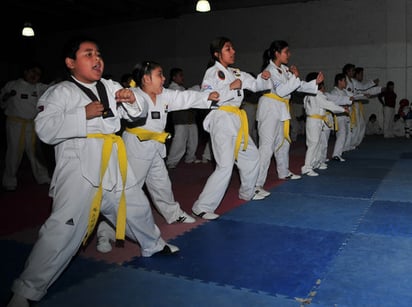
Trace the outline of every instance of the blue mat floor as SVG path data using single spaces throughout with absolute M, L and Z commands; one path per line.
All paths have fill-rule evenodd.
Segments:
M 320 177 L 304 177 L 300 180 L 285 182 L 273 188 L 270 196 L 264 200 L 247 202 L 225 214 L 219 220 L 207 222 L 175 238 L 171 243 L 178 245 L 182 252 L 171 257 L 134 258 L 129 262 L 114 264 L 76 257 L 66 271 L 50 289 L 48 294 L 37 306 L 45 307 L 88 306 L 143 306 L 147 307 L 178 306 L 218 306 L 265 306 L 366 307 L 395 307 L 412 306 L 412 141 L 400 139 L 366 138 L 360 149 L 347 153 L 345 163 L 330 161 L 328 170 L 320 171 Z M 0 256 L 0 286 L 1 304 L 8 298 L 10 284 L 20 271 L 31 246 L 5 239 L 0 241 L 2 252 Z

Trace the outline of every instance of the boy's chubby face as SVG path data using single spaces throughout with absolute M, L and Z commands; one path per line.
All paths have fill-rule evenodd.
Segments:
M 78 80 L 85 83 L 92 83 L 101 79 L 104 69 L 104 62 L 102 58 L 99 50 L 96 44 L 91 42 L 83 42 L 76 53 L 76 59 L 66 58 L 65 62 L 67 67 L 70 69 L 74 77 Z

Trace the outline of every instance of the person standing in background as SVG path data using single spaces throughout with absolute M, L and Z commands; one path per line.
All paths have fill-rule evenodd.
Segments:
M 37 146 L 38 139 L 34 127 L 34 119 L 38 112 L 37 105 L 38 99 L 46 90 L 49 86 L 41 82 L 42 70 L 39 64 L 35 63 L 28 63 L 24 68 L 22 78 L 8 82 L 1 90 L 0 97 L 0 106 L 4 111 L 7 118 L 6 123 L 7 147 L 5 159 L 5 168 L 2 180 L 3 188 L 8 191 L 12 191 L 16 190 L 18 184 L 17 175 L 24 153 L 26 154 L 30 162 L 31 168 L 35 179 L 38 184 L 50 184 L 50 179 L 49 172 L 46 166 L 41 163 L 38 157 L 43 154 L 39 153 L 36 154 L 36 150 L 41 150 L 41 146 Z
M 394 90 L 394 81 L 388 81 L 386 86 L 386 90 L 377 96 L 379 100 L 383 106 L 383 132 L 384 138 L 394 138 L 393 127 L 397 95 Z
M 171 119 L 174 126 L 174 134 L 172 141 L 166 160 L 166 164 L 169 169 L 175 168 L 181 159 L 185 156 L 184 163 L 197 163 L 201 162 L 196 156 L 199 138 L 199 133 L 196 120 L 196 109 L 188 109 L 186 110 L 179 110 L 170 112 Z M 170 80 L 169 89 L 183 91 L 187 89 L 184 86 L 184 73 L 182 68 L 172 68 L 170 72 Z M 200 86 L 192 87 L 189 89 L 200 91 Z

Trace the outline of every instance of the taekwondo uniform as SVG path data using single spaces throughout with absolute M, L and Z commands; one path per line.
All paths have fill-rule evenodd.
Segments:
M 363 105 L 369 101 L 365 95 L 378 95 L 382 90 L 381 86 L 376 86 L 376 84 L 371 80 L 367 82 L 360 82 L 355 79 L 350 79 L 346 76 L 347 84 L 346 90 L 354 95 L 354 99 L 350 114 L 351 120 L 351 124 L 350 143 L 347 150 L 353 149 L 360 145 L 365 135 L 366 129 L 366 122 L 364 113 L 363 109 Z
M 302 81 L 290 72 L 287 66 L 283 64 L 278 68 L 272 60 L 266 68 L 271 74 L 271 80 L 272 84 L 270 93 L 264 95 L 260 97 L 258 104 L 256 119 L 258 123 L 259 145 L 260 162 L 257 186 L 263 186 L 266 181 L 267 175 L 271 160 L 272 155 L 275 157 L 278 176 L 281 179 L 298 179 L 301 177 L 291 173 L 289 169 L 289 150 L 290 146 L 289 127 L 291 117 L 289 107 L 289 101 L 292 92 L 296 90 L 307 93 L 316 94 L 318 87 L 315 80 L 308 82 Z
M 122 136 L 126 144 L 129 161 L 136 175 L 139 186 L 143 186 L 145 183 L 155 206 L 164 217 L 169 224 L 177 222 L 180 216 L 185 215 L 178 202 L 175 201 L 170 180 L 164 159 L 166 156 L 166 149 L 165 142 L 169 134 L 164 131 L 166 125 L 168 112 L 193 108 L 201 108 L 205 109 L 210 108 L 211 103 L 208 99 L 209 93 L 188 90 L 184 91 L 165 89 L 156 98 L 156 102 L 153 102 L 149 95 L 139 88 L 131 88 L 135 95 L 137 100 L 148 105 L 148 114 L 145 124 L 137 127 L 127 127 Z
M 50 183 L 50 179 L 47 168 L 41 164 L 35 153 L 37 137 L 34 128 L 34 119 L 37 113 L 37 102 L 40 96 L 44 93 L 48 86 L 42 83 L 32 84 L 22 78 L 9 82 L 2 88 L 0 96 L 1 108 L 5 110 L 5 114 L 7 117 L 6 123 L 7 143 L 7 148 L 5 160 L 5 168 L 2 181 L 3 186 L 8 190 L 15 190 L 17 186 L 17 174 L 24 152 L 30 161 L 31 168 L 35 179 L 38 184 Z M 3 101 L 4 96 L 9 93 L 15 94 Z
M 49 88 L 38 102 L 39 113 L 35 119 L 36 132 L 45 143 L 55 145 L 56 165 L 50 188 L 50 195 L 53 199 L 52 212 L 39 231 L 39 238 L 26 262 L 25 269 L 12 286 L 13 292 L 31 300 L 39 300 L 45 295 L 48 288 L 61 274 L 86 238 L 91 233 L 100 212 L 115 225 L 122 204 L 128 207 L 126 221 L 121 221 L 126 235 L 140 244 L 142 256 L 148 257 L 164 248 L 166 243 L 160 236 L 160 232 L 154 221 L 148 200 L 141 189 L 133 172 L 127 161 L 123 141 L 115 133 L 120 130 L 120 118 L 132 120 L 145 111 L 144 105 L 137 103 L 118 108 L 114 97 L 116 91 L 122 88 L 120 84 L 110 80 L 100 79 L 107 91 L 109 104 L 114 117 L 97 117 L 87 121 L 85 107 L 92 101 L 73 82 L 64 81 Z M 86 87 L 96 94 L 95 84 L 78 83 Z M 94 202 L 99 194 L 100 202 Z M 124 239 L 121 234 L 117 238 Z
M 332 157 L 336 160 L 343 162 L 346 161 L 342 158 L 342 154 L 345 148 L 345 146 L 349 141 L 350 119 L 347 113 L 335 113 L 335 119 L 337 122 L 336 127 L 337 125 L 336 137 Z M 336 85 L 331 92 L 326 94 L 327 98 L 332 101 L 339 106 L 348 106 L 352 105 L 351 94 L 344 89 L 339 89 Z
M 204 120 L 203 125 L 205 130 L 210 133 L 213 155 L 217 165 L 215 170 L 208 179 L 204 188 L 199 197 L 195 202 L 192 208 L 193 213 L 199 216 L 205 213 L 212 213 L 212 219 L 219 217 L 214 212 L 221 202 L 229 184 L 232 174 L 234 163 L 238 167 L 240 178 L 239 198 L 246 200 L 251 200 L 255 193 L 255 186 L 258 173 L 259 153 L 253 141 L 249 136 L 247 116 L 244 110 L 239 109 L 244 96 L 243 89 L 248 89 L 255 92 L 270 88 L 270 80 L 264 80 L 260 74 L 256 79 L 250 74 L 231 67 L 226 68 L 217 60 L 214 65 L 206 71 L 202 83 L 202 90 L 209 92 L 218 91 L 220 96 L 217 109 L 211 110 Z M 230 90 L 230 84 L 238 78 L 242 81 L 242 89 Z
M 305 156 L 305 163 L 301 170 L 303 174 L 310 176 L 316 176 L 319 174 L 313 171 L 313 169 L 318 168 L 322 161 L 322 134 L 323 129 L 329 129 L 333 124 L 329 119 L 326 110 L 340 113 L 345 112 L 344 108 L 327 99 L 327 98 L 323 92 L 319 91 L 315 96 L 305 96 L 304 101 L 304 105 L 306 116 L 306 142 L 307 148 Z

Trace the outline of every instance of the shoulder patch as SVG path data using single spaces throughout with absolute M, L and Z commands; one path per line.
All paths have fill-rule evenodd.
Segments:
M 224 80 L 225 80 L 225 75 L 223 71 L 219 70 L 218 73 L 218 75 L 219 79 Z

